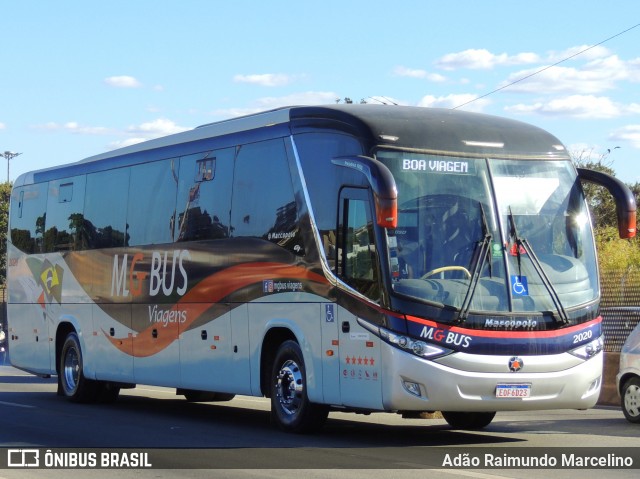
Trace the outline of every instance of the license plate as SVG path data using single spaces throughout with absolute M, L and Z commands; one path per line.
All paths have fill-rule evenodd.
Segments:
M 498 384 L 496 388 L 496 398 L 526 398 L 530 397 L 531 391 L 531 384 Z

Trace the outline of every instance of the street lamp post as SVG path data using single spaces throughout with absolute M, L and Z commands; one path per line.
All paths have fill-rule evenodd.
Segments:
M 22 154 L 23 153 L 17 153 L 9 151 L 5 151 L 4 153 L 0 153 L 0 156 L 6 158 L 7 162 L 7 184 L 10 180 L 9 173 L 9 170 L 10 160 Z

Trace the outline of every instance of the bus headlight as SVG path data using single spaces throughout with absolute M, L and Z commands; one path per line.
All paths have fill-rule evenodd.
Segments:
M 600 337 L 590 342 L 579 347 L 569 351 L 573 355 L 585 360 L 589 359 L 602 351 L 604 345 L 602 335 Z
M 400 349 L 420 357 L 425 358 L 432 359 L 452 353 L 452 350 L 438 346 L 419 340 L 415 340 L 406 336 L 393 333 L 383 328 L 379 328 L 380 337 Z
M 450 354 L 453 350 L 432 344 L 421 340 L 417 340 L 407 336 L 394 333 L 382 327 L 376 326 L 358 318 L 358 323 L 363 327 L 378 336 L 385 341 L 402 350 L 413 354 L 419 357 L 424 358 L 433 359 Z

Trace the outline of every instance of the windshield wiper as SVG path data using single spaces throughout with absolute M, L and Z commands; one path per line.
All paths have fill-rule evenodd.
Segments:
M 519 236 L 511 208 L 510 206 L 508 216 L 510 223 L 510 236 L 514 243 L 518 266 L 518 277 L 522 277 L 521 270 L 521 248 L 529 257 L 532 265 L 539 276 L 543 284 L 547 290 L 556 308 L 559 316 L 559 321 L 564 324 L 568 324 L 569 320 L 568 316 L 564 308 L 557 292 L 543 268 L 541 263 L 527 239 Z
M 491 246 L 492 236 L 487 221 L 482 203 L 479 203 L 482 221 L 482 229 L 483 237 L 481 241 L 478 241 L 471 262 L 473 266 L 469 287 L 466 294 L 455 322 L 460 323 L 464 322 L 467 318 L 469 313 L 471 302 L 481 275 L 483 268 L 491 254 Z M 488 263 L 490 277 L 492 277 L 492 264 L 490 259 Z

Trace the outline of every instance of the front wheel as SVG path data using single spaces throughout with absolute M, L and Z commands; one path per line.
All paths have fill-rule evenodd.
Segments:
M 636 377 L 633 377 L 627 381 L 626 381 L 621 392 L 621 404 L 625 417 L 629 422 L 636 423 L 640 423 L 640 378 Z
M 95 401 L 98 393 L 98 386 L 97 382 L 85 378 L 83 370 L 83 358 L 80 343 L 77 335 L 74 331 L 67 335 L 61 351 L 59 367 L 59 384 L 62 394 L 72 401 L 85 403 Z
M 495 416 L 496 412 L 463 412 L 441 411 L 444 418 L 450 426 L 456 429 L 473 430 L 479 430 L 489 425 Z
M 328 413 L 328 407 L 310 402 L 307 395 L 307 386 L 306 371 L 301 350 L 297 342 L 289 340 L 283 343 L 278 350 L 273 364 L 270 382 L 271 406 L 271 419 L 281 429 L 288 432 L 302 433 L 319 429 L 327 419 Z

